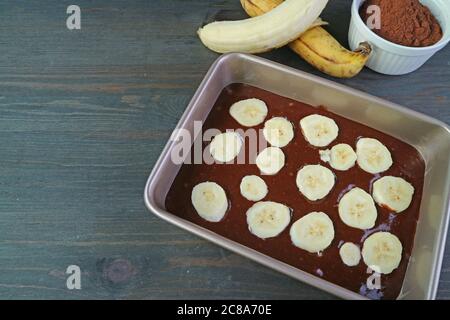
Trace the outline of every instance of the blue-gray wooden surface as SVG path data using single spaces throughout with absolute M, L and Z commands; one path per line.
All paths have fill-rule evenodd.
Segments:
M 217 55 L 204 48 L 196 37 L 196 30 L 203 22 L 215 19 L 245 17 L 238 0 L 68 1 L 15 1 L 0 2 L 0 298 L 290 298 L 294 299 L 333 298 L 327 294 L 279 274 L 220 248 L 160 220 L 146 210 L 142 198 L 145 181 L 168 137 L 206 71 Z M 420 70 L 410 75 L 399 77 L 383 76 L 365 69 L 357 78 L 339 82 L 407 106 L 450 123 L 450 47 L 438 54 Z M 351 0 L 332 0 L 322 16 L 331 23 L 329 30 L 346 44 Z M 320 74 L 287 49 L 281 49 L 263 56 L 314 74 Z M 67 5 L 74 3 L 81 7 L 82 23 L 80 31 L 69 31 L 65 25 Z M 73 263 L 82 268 L 82 290 L 66 290 L 66 267 Z M 450 258 L 448 250 L 444 259 L 438 298 L 450 298 Z

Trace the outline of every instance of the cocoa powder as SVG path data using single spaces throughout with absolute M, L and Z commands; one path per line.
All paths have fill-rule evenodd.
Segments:
M 443 36 L 442 30 L 437 20 L 426 6 L 422 5 L 418 0 L 367 0 L 360 9 L 360 15 L 364 22 L 369 26 L 368 21 L 374 22 L 373 11 L 367 12 L 368 7 L 374 5 L 380 8 L 381 28 L 371 28 L 374 32 L 385 39 L 400 45 L 415 47 L 423 47 L 432 45 L 438 42 Z

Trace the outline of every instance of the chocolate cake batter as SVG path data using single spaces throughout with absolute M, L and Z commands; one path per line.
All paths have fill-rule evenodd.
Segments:
M 285 117 L 293 123 L 295 128 L 295 138 L 283 150 L 286 156 L 286 164 L 278 174 L 271 176 L 261 176 L 256 164 L 183 164 L 166 198 L 166 209 L 170 212 L 228 238 L 309 273 L 372 299 L 394 299 L 399 295 L 412 249 L 421 200 L 425 168 L 424 160 L 415 148 L 389 135 L 329 112 L 324 108 L 317 108 L 245 84 L 232 84 L 223 90 L 212 109 L 202 129 L 217 128 L 223 132 L 227 129 L 244 129 L 229 114 L 229 109 L 232 104 L 242 99 L 257 98 L 266 102 L 269 112 L 266 120 L 276 116 Z M 310 114 L 320 114 L 334 119 L 340 130 L 337 138 L 328 148 L 340 143 L 347 143 L 355 149 L 357 138 L 368 137 L 379 139 L 390 150 L 394 163 L 389 170 L 380 175 L 372 175 L 360 169 L 357 164 L 348 171 L 336 171 L 320 160 L 319 149 L 308 144 L 304 138 L 299 127 L 299 120 Z M 411 205 L 404 212 L 397 214 L 377 205 L 378 215 L 375 227 L 370 230 L 360 230 L 345 225 L 338 216 L 338 203 L 341 196 L 355 185 L 370 193 L 373 181 L 380 177 L 387 175 L 402 177 L 414 186 L 415 192 Z M 371 275 L 362 259 L 356 267 L 348 267 L 342 261 L 339 254 L 339 247 L 345 242 L 352 242 L 362 247 L 363 242 L 368 236 L 377 231 L 388 231 L 396 235 L 402 243 L 403 251 L 400 266 L 388 275 L 381 275 L 381 290 L 369 290 L 366 285 L 367 278 Z M 239 187 L 242 178 L 247 175 L 260 175 L 268 185 L 269 193 L 263 201 L 273 201 L 283 203 L 292 209 L 291 224 L 277 237 L 264 240 L 253 235 L 249 232 L 246 220 L 246 212 L 254 203 L 244 198 L 240 193 Z M 313 211 L 323 211 L 332 219 L 335 231 L 335 238 L 329 247 L 323 251 L 321 255 L 309 253 L 294 246 L 291 241 L 289 234 L 290 225 L 301 217 Z M 191 190 L 197 184 L 206 181 L 213 181 L 221 185 L 226 191 L 230 204 L 230 208 L 221 222 L 211 223 L 204 220 L 197 214 L 191 202 Z M 320 164 L 331 169 L 336 174 L 336 183 L 333 189 L 324 199 L 317 202 L 310 202 L 299 192 L 295 180 L 298 170 L 306 164 Z M 254 128 L 262 129 L 264 124 Z M 204 148 L 209 144 L 205 141 Z

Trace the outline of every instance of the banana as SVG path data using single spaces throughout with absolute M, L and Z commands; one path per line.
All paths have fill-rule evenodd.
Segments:
M 242 139 L 240 135 L 234 132 L 226 132 L 217 135 L 213 138 L 210 144 L 209 149 L 211 156 L 216 160 L 220 162 L 225 163 L 230 161 L 234 159 L 240 152 L 242 145 Z
M 255 175 L 244 176 L 241 181 L 240 186 L 240 191 L 242 196 L 247 199 L 251 201 L 259 201 L 263 199 L 267 195 L 268 191 L 267 185 L 263 179 Z
M 388 232 L 377 232 L 368 237 L 363 243 L 362 256 L 366 265 L 376 272 L 383 274 L 389 274 L 399 266 L 402 256 L 402 245 L 398 237 Z
M 329 33 L 323 27 L 317 27 L 309 30 L 304 33 L 296 40 L 290 43 L 289 47 L 307 62 L 322 72 L 331 76 L 339 78 L 351 78 L 359 74 L 365 65 L 372 51 L 370 44 L 366 42 L 361 43 L 354 51 L 347 50 Z
M 398 213 L 399 213 L 407 209 L 411 203 L 414 192 L 414 187 L 410 183 L 403 179 L 398 177 L 386 176 L 381 178 L 374 182 L 372 194 L 374 199 L 380 206 L 385 207 Z
M 350 51 L 345 48 L 331 35 L 322 27 L 320 21 L 316 20 L 315 27 L 311 28 L 303 33 L 300 37 L 290 43 L 289 47 L 311 65 L 323 72 L 334 77 L 345 78 L 353 77 L 359 73 L 365 65 L 372 51 L 370 44 L 366 42 L 361 43 L 355 51 Z M 242 6 L 249 16 L 254 17 L 270 11 L 282 3 L 284 0 L 241 0 Z
M 369 229 L 374 227 L 377 217 L 377 210 L 374 202 L 371 196 L 367 192 L 360 188 L 355 187 L 346 193 L 339 202 L 338 209 L 339 215 L 342 221 L 348 226 L 364 230 Z
M 224 190 L 221 186 L 214 182 L 203 182 L 196 185 L 193 189 L 191 195 L 191 201 L 195 209 L 199 215 L 204 219 L 211 222 L 218 222 L 222 220 L 229 206 L 228 201 L 226 194 Z
M 318 147 L 324 147 L 328 145 L 338 137 L 339 129 L 336 123 L 333 119 L 318 114 L 314 114 L 305 117 L 300 120 L 300 126 L 303 134 L 306 140 L 312 145 Z
M 328 2 L 328 0 L 286 0 L 274 9 L 260 16 L 238 21 L 228 21 L 214 22 L 206 25 L 198 30 L 198 34 L 204 45 L 215 52 L 224 53 L 230 52 L 259 53 L 283 46 L 295 39 L 310 27 L 319 16 Z
M 261 173 L 268 175 L 274 175 L 280 171 L 284 167 L 285 163 L 285 156 L 283 152 L 280 148 L 276 147 L 268 147 L 259 153 L 256 159 L 256 166 L 260 169 Z
M 241 4 L 243 8 L 250 17 L 254 17 L 262 15 L 270 11 L 282 3 L 285 0 L 240 0 Z M 324 21 L 320 18 L 317 18 L 312 24 L 309 28 L 313 28 L 318 26 L 327 25 L 328 23 Z
M 258 202 L 248 209 L 246 214 L 247 222 L 250 232 L 261 239 L 271 238 L 278 235 L 287 227 L 290 222 L 291 216 L 291 209 L 284 205 L 279 203 L 268 201 L 263 202 Z
M 385 145 L 376 139 L 370 138 L 360 138 L 357 142 L 356 146 L 357 162 L 360 168 L 365 171 L 369 173 L 374 174 L 381 173 L 389 169 L 393 163 L 392 157 L 390 152 Z
M 248 99 L 239 101 L 233 104 L 230 108 L 229 112 L 232 117 L 241 125 L 247 127 L 251 127 L 256 126 L 263 123 L 268 113 L 268 109 L 266 104 L 264 101 L 254 98 Z
M 328 215 L 322 212 L 311 212 L 298 220 L 291 226 L 290 233 L 291 240 L 295 246 L 296 246 L 311 253 L 319 253 L 329 247 L 334 238 L 335 233 L 332 221 L 328 216 Z
M 305 197 L 311 201 L 316 201 L 321 199 L 325 197 L 330 192 L 333 187 L 335 183 L 335 176 L 331 170 L 327 168 L 320 165 L 306 165 L 298 171 L 296 179 L 296 183 L 299 190 Z
M 285 118 L 281 117 L 275 117 L 265 122 L 263 133 L 266 140 L 273 146 L 282 148 L 286 146 L 294 137 L 294 129 L 292 123 Z
M 341 171 L 345 171 L 351 168 L 355 165 L 357 158 L 356 154 L 351 146 L 347 144 L 337 144 L 330 149 L 332 150 L 320 150 L 319 152 L 321 160 L 329 163 L 331 167 L 337 170 Z
M 356 245 L 355 244 L 350 242 L 345 242 L 341 247 L 339 251 L 340 256 L 344 264 L 351 267 L 358 265 L 361 259 L 361 255 L 360 248 Z

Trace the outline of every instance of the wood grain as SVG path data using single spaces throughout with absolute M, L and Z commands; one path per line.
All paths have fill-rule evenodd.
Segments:
M 15 299 L 153 298 L 331 299 L 330 295 L 293 280 L 211 244 L 160 220 L 146 210 L 142 197 L 145 181 L 166 141 L 206 71 L 217 55 L 205 49 L 196 37 L 196 30 L 202 23 L 216 19 L 235 19 L 245 17 L 237 0 L 210 0 L 96 1 L 78 0 L 82 15 L 82 29 L 69 31 L 65 25 L 67 1 L 3 1 L 0 5 L 0 143 L 1 150 L 0 209 L 0 298 Z M 450 123 L 450 51 L 447 47 L 421 69 L 407 76 L 389 78 L 365 69 L 357 78 L 339 82 L 404 105 Z M 322 17 L 330 22 L 329 30 L 346 44 L 351 0 L 333 0 Z M 263 56 L 314 74 L 320 74 L 287 49 L 280 49 Z M 66 289 L 66 267 L 72 264 L 80 265 L 82 272 L 82 290 Z M 444 260 L 438 298 L 450 298 L 450 257 L 447 251 Z

